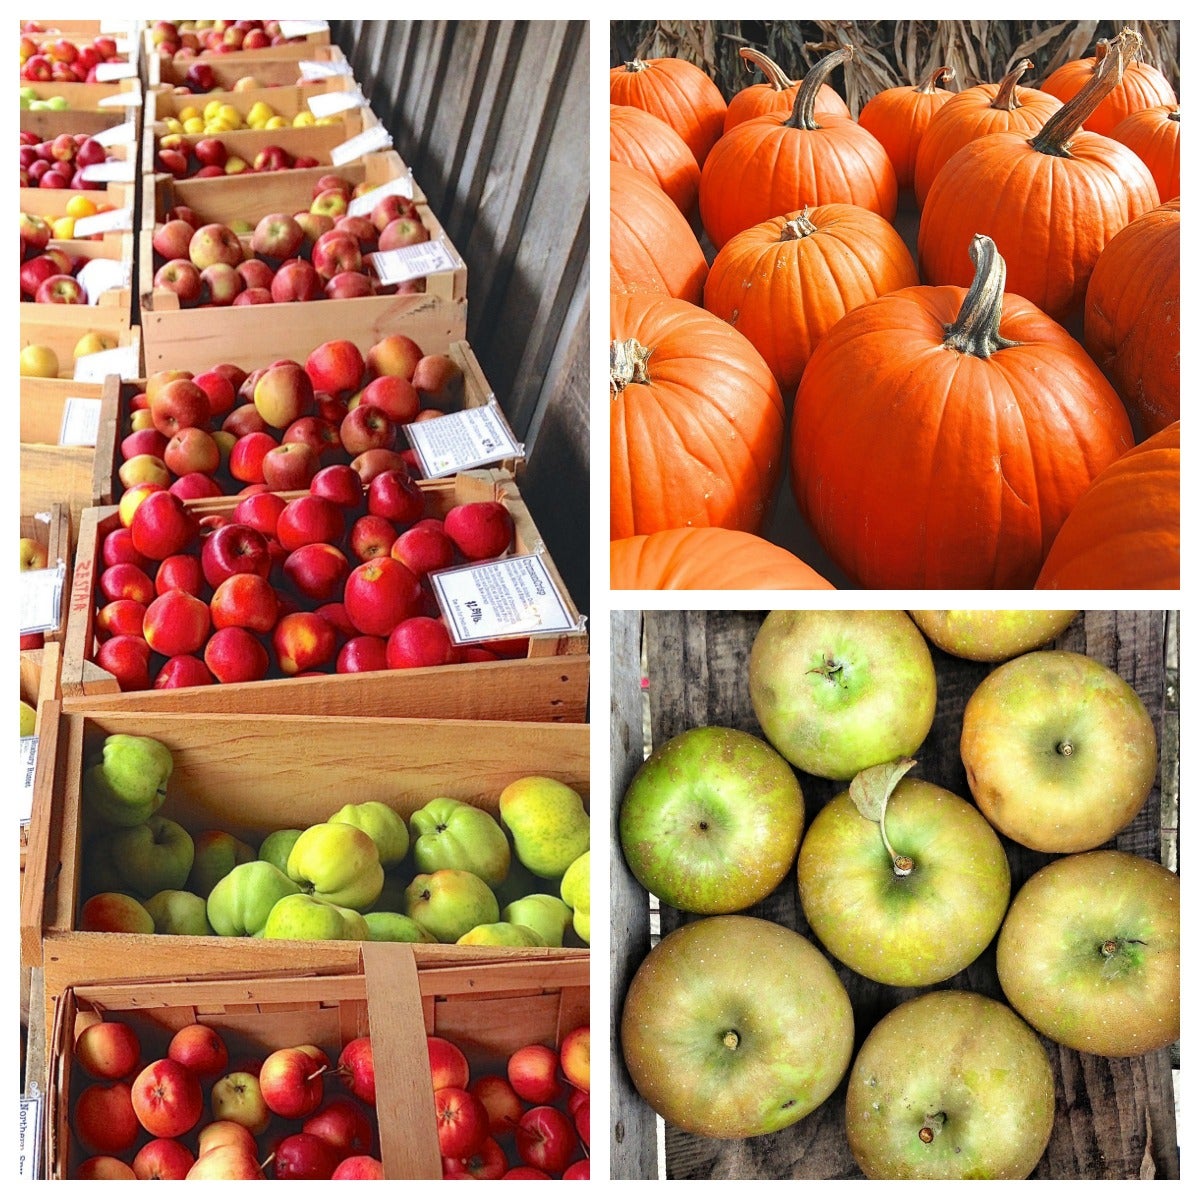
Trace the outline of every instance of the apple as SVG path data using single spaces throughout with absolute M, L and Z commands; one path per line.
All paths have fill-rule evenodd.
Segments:
M 149 454 L 138 454 L 124 461 L 118 470 L 118 478 L 123 487 L 129 488 L 139 483 L 154 482 L 165 488 L 171 481 L 171 472 L 164 460 Z
M 21 350 L 19 358 L 20 375 L 24 377 L 55 378 L 59 376 L 60 366 L 56 352 L 51 347 L 38 345 L 28 345 Z
M 200 273 L 207 304 L 219 307 L 232 305 L 237 296 L 244 290 L 244 280 L 235 267 L 227 263 L 219 262 L 205 267 Z
M 101 1020 L 87 1026 L 78 1034 L 74 1044 L 74 1060 L 94 1079 L 112 1081 L 132 1075 L 141 1061 L 140 1041 L 135 1030 L 125 1022 L 117 1020 Z
M 851 1068 L 846 1104 L 846 1131 L 852 1153 L 868 1179 L 1024 1179 L 1033 1171 L 1048 1143 L 1054 1120 L 1054 1077 L 1045 1051 L 1032 1030 L 1006 1005 L 981 995 L 941 989 L 915 997 L 889 1012 L 870 1032 Z
M 496 923 L 499 918 L 499 905 L 492 890 L 477 876 L 468 871 L 447 868 L 428 873 L 417 874 L 405 890 L 405 913 L 443 943 L 452 944 L 477 925 Z
M 425 507 L 424 494 L 407 471 L 390 470 L 374 475 L 367 488 L 367 504 L 369 513 L 380 516 L 400 526 L 411 525 L 422 517 Z
M 180 654 L 168 658 L 152 682 L 153 689 L 166 689 L 186 687 L 207 686 L 216 682 L 211 672 L 201 659 L 192 654 Z M 157 932 L 181 932 L 181 929 L 166 929 L 158 928 Z M 156 919 L 156 927 L 162 923 Z
M 564 1075 L 574 1088 L 586 1092 L 590 1090 L 590 1025 L 576 1026 L 564 1036 L 559 1049 L 560 1063 Z
M 143 637 L 154 652 L 168 656 L 193 654 L 204 646 L 211 629 L 210 609 L 203 600 L 179 589 L 172 589 L 155 598 L 147 607 L 143 622 Z
M 228 468 L 230 475 L 235 479 L 243 483 L 265 485 L 265 476 L 263 466 L 266 456 L 279 442 L 270 432 L 251 432 L 238 438 L 230 450 Z
M 177 477 L 196 472 L 212 475 L 220 466 L 220 449 L 210 433 L 196 426 L 190 426 L 179 430 L 168 442 L 163 452 L 163 462 Z
M 246 306 L 258 304 L 268 304 L 274 302 L 269 287 L 261 286 L 251 286 L 238 293 L 233 302 L 233 306 Z
M 244 1126 L 256 1136 L 264 1132 L 270 1122 L 271 1112 L 263 1099 L 257 1074 L 244 1071 L 227 1073 L 214 1083 L 210 1095 L 210 1105 L 214 1121 L 232 1121 Z
M 339 426 L 339 434 L 343 448 L 349 455 L 356 456 L 373 449 L 392 449 L 396 446 L 397 430 L 395 424 L 382 409 L 368 405 L 360 405 L 349 410 Z
M 252 433 L 267 432 L 269 427 L 253 402 L 239 404 L 224 416 L 221 427 L 221 431 L 233 434 L 236 440 Z
M 483 809 L 446 797 L 430 800 L 410 816 L 413 862 L 419 872 L 429 873 L 447 868 L 472 872 L 494 889 L 504 882 L 509 870 L 511 855 L 507 837 L 494 817 Z
M 427 1047 L 432 1085 L 435 1092 L 445 1087 L 467 1088 L 470 1077 L 470 1070 L 467 1058 L 456 1044 L 448 1039 L 437 1035 L 427 1035 Z
M 132 1160 L 133 1175 L 138 1179 L 151 1180 L 184 1180 L 195 1161 L 194 1155 L 183 1143 L 171 1138 L 155 1138 L 141 1147 Z
M 411 381 L 417 364 L 424 355 L 419 345 L 411 338 L 403 334 L 390 334 L 372 345 L 367 351 L 366 362 L 369 373 L 373 376 L 386 375 L 398 375 Z
M 377 232 L 381 232 L 397 218 L 414 216 L 418 210 L 412 198 L 393 193 L 379 199 L 373 206 L 369 218 Z
M 330 500 L 310 493 L 289 500 L 279 515 L 275 534 L 284 551 L 293 551 L 306 544 L 321 542 L 336 544 L 340 542 L 345 530 L 345 520 L 342 508 Z
M 271 567 L 271 557 L 266 538 L 263 533 L 247 524 L 235 521 L 222 526 L 205 538 L 201 548 L 201 565 L 205 581 L 215 589 L 234 574 L 252 574 L 267 578 Z
M 316 450 L 305 441 L 285 441 L 270 448 L 263 457 L 262 464 L 263 482 L 273 491 L 294 491 L 306 489 L 319 467 L 319 459 Z
M 381 1180 L 385 1178 L 382 1161 L 369 1155 L 353 1155 L 343 1160 L 334 1171 L 331 1178 L 337 1180 Z
M 228 1050 L 220 1033 L 211 1026 L 201 1023 L 193 1023 L 182 1027 L 175 1032 L 168 1045 L 167 1056 L 187 1067 L 197 1076 L 221 1075 L 228 1065 Z
M 235 627 L 263 634 L 270 633 L 275 627 L 280 612 L 277 594 L 268 579 L 262 574 L 246 571 L 229 575 L 218 584 L 209 603 L 213 627 L 218 631 Z
M 259 1072 L 259 1082 L 264 1102 L 273 1113 L 288 1119 L 296 1119 L 310 1116 L 320 1106 L 324 1093 L 324 1072 L 328 1067 L 328 1060 L 315 1058 L 305 1047 L 286 1047 L 274 1051 L 265 1059 Z
M 319 1138 L 332 1147 L 341 1159 L 353 1156 L 370 1154 L 374 1146 L 375 1138 L 373 1121 L 361 1104 L 347 1097 L 337 1096 L 327 1101 L 304 1121 L 302 1131 Z
M 509 1166 L 507 1157 L 502 1147 L 493 1137 L 487 1135 L 471 1154 L 455 1158 L 443 1157 L 443 1179 L 502 1179 Z
M 375 476 L 387 470 L 410 470 L 409 462 L 403 453 L 389 449 L 384 448 L 367 450 L 355 456 L 350 464 L 359 476 L 363 486 L 368 485 Z
M 403 620 L 419 614 L 421 601 L 420 582 L 403 564 L 387 556 L 386 552 L 354 567 L 347 578 L 343 596 L 346 611 L 356 630 L 364 634 L 385 637 Z
M 149 671 L 150 647 L 142 636 L 117 635 L 109 638 L 100 645 L 96 653 L 96 664 L 115 677 L 122 692 L 149 690 L 151 686 Z
M 391 545 L 390 556 L 401 562 L 420 579 L 426 578 L 430 572 L 450 567 L 455 562 L 455 546 L 445 533 L 442 521 L 434 518 L 427 518 L 417 522 L 399 534 Z
M 553 1178 L 548 1173 L 536 1168 L 522 1165 L 508 1170 L 501 1178 L 507 1179 L 534 1180 L 547 1180 Z
M 192 427 L 206 428 L 211 416 L 207 394 L 191 379 L 178 378 L 170 381 L 149 395 L 149 407 L 154 427 L 169 439 L 185 428 Z
M 235 269 L 241 278 L 246 289 L 256 288 L 265 289 L 269 293 L 275 273 L 274 269 L 261 257 L 252 257 L 243 260 Z
M 275 1179 L 330 1180 L 340 1161 L 340 1157 L 335 1147 L 313 1134 L 301 1132 L 291 1134 L 283 1138 L 274 1149 L 272 1164 Z
M 466 1089 L 457 1087 L 444 1087 L 434 1092 L 434 1101 L 439 1145 L 442 1158 L 464 1158 L 474 1154 L 488 1137 L 489 1119 L 487 1111 L 479 1100 Z
M 315 898 L 339 906 L 360 910 L 370 907 L 378 897 L 383 886 L 384 874 L 378 849 L 372 837 L 357 826 L 341 821 L 319 823 L 306 828 L 293 846 L 288 858 L 287 875 Z
M 46 547 L 35 538 L 21 538 L 20 543 L 19 569 L 23 571 L 44 569 L 48 563 L 48 552 Z
M 1146 1054 L 1175 1042 L 1180 1029 L 1180 887 L 1178 875 L 1151 860 L 1117 850 L 1099 850 L 1056 859 L 1036 872 L 1019 890 L 1004 921 L 997 947 L 997 971 L 1005 996 L 1021 1016 L 1047 1037 L 1082 1053 L 1121 1057 Z
M 269 427 L 284 430 L 299 418 L 309 415 L 314 411 L 315 401 L 313 382 L 303 368 L 294 362 L 270 366 L 256 381 L 253 393 L 253 404 Z
M 1076 610 L 912 610 L 910 615 L 928 639 L 945 652 L 975 661 L 999 662 L 1041 647 L 1063 633 L 1076 615 Z
M 718 915 L 694 921 L 664 936 L 640 965 L 626 993 L 620 1028 L 621 1051 L 635 1087 L 654 1110 L 679 1129 L 704 1136 L 741 1138 L 780 1130 L 806 1116 L 834 1091 L 851 1061 L 855 1019 L 844 987 L 823 955 L 802 935 L 761 918 Z
M 233 522 L 249 526 L 270 539 L 276 536 L 278 517 L 287 503 L 281 496 L 268 492 L 263 492 L 253 495 L 246 496 L 237 503 L 232 514 Z
M 363 498 L 362 481 L 356 472 L 347 463 L 339 463 L 321 467 L 309 483 L 309 493 L 326 498 L 344 509 L 357 509 L 362 502 Z
M 188 258 L 188 250 L 195 228 L 188 222 L 179 218 L 166 221 L 156 227 L 152 236 L 152 249 L 165 260 L 186 260 L 190 262 Z
M 484 1106 L 489 1115 L 489 1132 L 493 1136 L 511 1133 L 524 1110 L 522 1101 L 506 1078 L 498 1075 L 484 1075 L 470 1083 L 468 1088 Z M 431 1051 L 431 1066 L 433 1062 L 433 1055 Z
M 174 1138 L 186 1133 L 197 1124 L 202 1114 L 204 1101 L 198 1078 L 187 1067 L 170 1058 L 162 1058 L 147 1064 L 135 1079 L 131 1091 L 131 1101 L 140 1124 L 155 1137 Z
M 423 356 L 416 365 L 411 382 L 418 395 L 422 407 L 433 407 L 445 412 L 457 411 L 463 407 L 465 400 L 465 380 L 462 368 L 448 355 L 435 354 Z
M 256 1149 L 250 1150 L 238 1145 L 228 1144 L 216 1147 L 210 1151 L 200 1155 L 186 1177 L 189 1180 L 245 1180 L 266 1178 L 258 1162 Z
M 75 305 L 84 305 L 89 302 L 84 288 L 74 276 L 67 274 L 51 274 L 38 285 L 33 299 L 38 303 L 53 303 Z
M 297 302 L 306 302 L 318 299 L 323 295 L 324 282 L 311 263 L 304 259 L 294 258 L 286 261 L 277 270 L 270 286 L 271 299 L 276 303 Z
M 1070 853 L 1097 848 L 1133 820 L 1150 793 L 1158 771 L 1155 728 L 1135 690 L 1111 669 L 1084 655 L 1066 651 L 1033 651 L 994 668 L 970 697 L 964 711 L 960 749 L 972 794 L 982 813 L 1001 833 L 1032 849 L 1052 853 Z
M 359 270 L 343 270 L 335 273 L 324 284 L 324 295 L 330 299 L 349 299 L 376 295 L 376 287 L 372 277 Z
M 508 550 L 514 535 L 514 522 L 506 506 L 501 501 L 477 501 L 456 505 L 448 511 L 443 519 L 444 531 L 466 559 L 473 561 L 481 561 L 501 556 Z
M 318 461 L 313 473 L 319 468 L 319 460 L 321 456 L 341 450 L 340 436 L 337 425 L 319 416 L 312 415 L 302 417 L 290 424 L 283 433 L 282 444 L 302 443 L 313 451 L 317 457 Z M 304 485 L 311 490 L 311 477 Z
M 96 612 L 97 636 L 103 639 L 118 636 L 141 637 L 145 610 L 145 605 L 134 600 L 120 599 L 108 602 Z
M 363 268 L 362 253 L 358 242 L 350 233 L 335 228 L 321 235 L 313 245 L 310 261 L 320 277 L 323 285 L 337 275 L 348 272 L 361 272 Z
M 194 265 L 202 271 L 215 263 L 223 263 L 235 268 L 245 256 L 239 236 L 226 224 L 211 222 L 198 227 L 189 243 L 188 256 Z
M 161 490 L 146 496 L 134 512 L 130 528 L 134 548 L 148 559 L 159 561 L 184 551 L 197 533 L 196 518 L 187 509 L 182 501 L 168 491 Z
M 322 343 L 308 355 L 304 368 L 315 389 L 335 395 L 339 393 L 353 391 L 359 387 L 365 366 L 363 356 L 356 344 L 348 339 L 334 339 Z
M 84 1146 L 98 1154 L 118 1155 L 133 1147 L 141 1130 L 132 1102 L 132 1088 L 128 1082 L 93 1083 L 82 1090 L 75 1102 L 71 1124 L 71 1128 Z
M 350 549 L 360 563 L 382 556 L 388 556 L 391 548 L 397 540 L 395 527 L 386 518 L 371 514 L 367 514 L 358 518 L 351 528 L 348 541 Z M 358 492 L 361 498 L 361 485 Z
M 553 1174 L 561 1174 L 571 1162 L 579 1148 L 579 1139 L 573 1122 L 570 1117 L 559 1109 L 548 1105 L 537 1105 L 522 1115 L 515 1131 L 515 1138 L 518 1155 L 526 1164 Z
M 932 725 L 937 686 L 930 651 L 918 628 L 902 611 L 778 611 L 767 614 L 752 645 L 749 663 L 749 691 L 754 712 L 768 741 L 793 765 L 822 778 L 847 780 L 864 768 L 914 753 Z
M 538 1043 L 530 1043 L 515 1050 L 507 1059 L 506 1070 L 508 1081 L 515 1093 L 523 1100 L 536 1106 L 557 1100 L 562 1092 L 562 1085 L 558 1077 L 559 1053 L 551 1047 Z
M 322 602 L 332 601 L 341 594 L 342 587 L 350 569 L 346 556 L 335 546 L 323 542 L 306 544 L 289 553 L 283 564 L 283 574 L 294 591 L 307 599 Z
M 346 1043 L 338 1058 L 338 1073 L 344 1077 L 348 1089 L 354 1097 L 373 1107 L 376 1102 L 376 1087 L 372 1044 L 369 1036 L 359 1036 Z

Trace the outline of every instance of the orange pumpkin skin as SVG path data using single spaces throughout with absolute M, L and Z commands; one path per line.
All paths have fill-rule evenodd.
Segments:
M 954 69 L 940 66 L 921 85 L 890 88 L 878 93 L 870 99 L 859 114 L 859 124 L 873 134 L 884 147 L 896 173 L 898 188 L 913 188 L 918 148 L 933 117 L 956 93 L 936 86 L 938 79 L 954 77 Z
M 1177 421 L 1132 449 L 1100 475 L 1076 505 L 1057 536 L 1037 580 L 1038 589 L 1180 589 L 1180 495 L 1179 426 Z
M 717 528 L 682 528 L 610 542 L 610 587 L 617 589 L 767 589 L 832 590 L 833 585 L 789 551 L 751 533 Z
M 1156 433 L 1180 418 L 1180 227 L 1179 200 L 1174 200 L 1140 217 L 1117 234 L 1100 255 L 1089 282 L 1084 311 L 1084 344 L 1093 358 L 1104 371 L 1146 435 Z
M 691 149 L 698 164 L 702 166 L 707 154 L 722 133 L 727 105 L 719 89 L 699 67 L 682 59 L 664 57 L 646 60 L 638 60 L 610 69 L 610 103 L 620 105 L 632 105 L 659 117 L 674 129 Z
M 686 219 L 662 190 L 642 173 L 621 163 L 610 162 L 610 277 L 613 290 L 660 294 L 681 298 L 695 304 L 701 302 L 708 266 L 702 250 Z
M 742 58 L 759 66 L 767 76 L 767 83 L 749 85 L 735 93 L 729 101 L 723 128 L 726 133 L 735 126 L 757 117 L 779 112 L 791 113 L 801 82 L 788 79 L 777 65 L 764 55 L 744 46 L 739 52 Z M 851 117 L 850 110 L 840 95 L 830 85 L 822 84 L 815 99 L 815 113 Z
M 611 328 L 614 345 L 631 341 L 649 352 L 645 381 L 610 385 L 610 540 L 687 526 L 716 526 L 758 532 L 780 476 L 785 412 L 778 386 L 757 352 L 742 335 L 718 318 L 688 303 L 665 297 L 612 294 Z
M 1180 112 L 1178 105 L 1161 105 L 1133 112 L 1118 124 L 1109 136 L 1134 151 L 1151 172 L 1162 200 L 1167 201 L 1180 195 L 1180 166 L 1179 162 Z
M 1009 342 L 982 358 L 949 346 L 967 294 L 959 287 L 920 286 L 895 292 L 849 312 L 817 346 L 796 395 L 791 438 L 791 482 L 801 512 L 838 566 L 860 586 L 893 588 L 1032 587 L 1055 534 L 1093 478 L 1132 445 L 1132 430 L 1119 398 L 1077 342 L 1024 298 L 1003 291 L 1002 273 L 993 294 L 1002 298 L 998 335 Z
M 1089 131 L 1107 135 L 1129 114 L 1140 109 L 1178 102 L 1169 82 L 1158 69 L 1147 63 L 1131 62 L 1125 69 L 1121 82 L 1113 92 L 1101 102 L 1084 123 L 1083 128 Z M 1065 63 L 1050 74 L 1041 85 L 1041 90 L 1057 97 L 1064 102 L 1074 97 L 1095 74 L 1105 55 L 1101 53 L 1094 56 Z
M 696 210 L 700 177 L 700 170 L 690 150 L 674 130 L 659 118 L 633 106 L 610 106 L 610 159 L 640 171 L 655 183 L 686 217 Z
M 732 237 L 720 250 L 710 268 L 704 291 L 704 306 L 745 335 L 760 352 L 786 395 L 795 389 L 816 344 L 846 312 L 885 293 L 919 283 L 916 266 L 900 234 L 879 215 L 853 205 L 831 204 L 765 221 Z

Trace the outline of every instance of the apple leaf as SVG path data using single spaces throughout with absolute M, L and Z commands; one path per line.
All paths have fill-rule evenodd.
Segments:
M 882 823 L 888 800 L 902 778 L 917 762 L 912 758 L 901 758 L 891 762 L 877 765 L 860 771 L 850 783 L 849 791 L 851 799 L 863 817 L 877 823 Z

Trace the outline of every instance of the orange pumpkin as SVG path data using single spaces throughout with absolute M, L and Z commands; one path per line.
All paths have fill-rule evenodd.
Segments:
M 1179 426 L 1177 421 L 1126 453 L 1099 476 L 1076 505 L 1057 536 L 1037 580 L 1038 589 L 1180 589 L 1180 479 Z
M 610 275 L 612 289 L 630 292 L 648 292 L 678 297 L 695 304 L 701 302 L 708 266 L 702 250 L 686 219 L 662 190 L 642 173 L 622 163 L 610 162 Z
M 772 498 L 781 468 L 784 408 L 778 387 L 761 357 L 742 335 L 718 318 L 686 302 L 665 297 L 613 294 L 611 298 L 610 397 L 610 539 L 616 539 L 687 526 L 719 526 L 757 533 Z
M 1140 217 L 1117 234 L 1100 255 L 1089 282 L 1084 311 L 1084 345 L 1105 372 L 1145 433 L 1155 433 L 1180 418 L 1180 201 L 1174 200 Z
M 1136 153 L 1154 177 L 1160 198 L 1165 201 L 1180 196 L 1180 110 L 1178 105 L 1161 105 L 1132 112 L 1112 130 L 1110 136 Z
M 851 311 L 826 336 L 809 361 L 796 396 L 791 437 L 791 480 L 798 504 L 824 548 L 843 571 L 860 586 L 895 588 L 1031 587 L 1060 525 L 1096 475 L 1133 444 L 1131 426 L 1117 395 L 1080 345 L 1027 300 L 1004 292 L 1005 265 L 990 239 L 977 235 L 969 250 L 978 270 L 970 288 L 922 286 L 902 289 Z
M 919 283 L 913 258 L 899 233 L 879 215 L 851 204 L 830 204 L 774 218 L 737 234 L 723 246 L 712 264 L 705 287 L 704 306 L 744 334 L 760 352 L 786 394 L 794 390 L 817 343 L 847 311 L 884 293 Z
M 830 590 L 834 586 L 791 552 L 760 537 L 741 531 L 709 527 L 672 529 L 610 542 L 610 586 L 614 589 L 763 589 Z
M 884 147 L 895 171 L 900 189 L 913 187 L 918 148 L 933 116 L 956 94 L 938 86 L 940 80 L 954 78 L 955 72 L 951 67 L 939 66 L 916 87 L 906 86 L 884 89 L 870 99 L 859 114 L 859 124 L 871 132 Z
M 691 151 L 675 131 L 662 120 L 643 110 L 628 105 L 610 106 L 610 159 L 640 171 L 657 184 L 686 217 L 695 210 L 698 197 L 700 170 Z
M 993 133 L 973 141 L 954 154 L 935 177 L 922 210 L 918 235 L 918 260 L 923 280 L 936 284 L 968 284 L 972 273 L 963 249 L 976 231 L 990 236 L 1010 265 L 1009 286 L 1056 320 L 1065 321 L 1083 302 L 1089 276 L 1102 249 L 1121 228 L 1159 203 L 1156 186 L 1146 167 L 1131 150 L 1101 135 L 1080 130 L 1080 124 L 1119 79 L 1124 65 L 1141 38 L 1128 32 L 1115 39 L 1100 69 L 1087 86 L 1053 115 L 1034 138 L 1015 132 Z
M 724 132 L 753 118 L 781 111 L 790 114 L 801 81 L 791 81 L 775 62 L 760 52 L 748 47 L 743 47 L 738 51 L 742 59 L 759 67 L 767 78 L 766 83 L 749 85 L 735 93 L 729 102 L 724 124 Z M 821 84 L 814 102 L 815 113 L 851 117 L 850 110 L 840 95 L 827 84 Z
M 665 57 L 646 60 L 634 60 L 610 69 L 610 103 L 638 107 L 662 119 L 676 131 L 689 147 L 700 166 L 723 131 L 726 103 L 718 87 L 698 66 L 681 59 Z
M 810 206 L 832 203 L 855 203 L 892 220 L 897 208 L 897 181 L 887 153 L 873 135 L 848 118 L 815 115 L 816 92 L 833 69 L 853 56 L 849 47 L 823 57 L 806 75 L 790 113 L 769 114 L 736 126 L 715 145 L 702 169 L 699 209 L 704 229 L 718 249 L 735 234 L 760 222 Z

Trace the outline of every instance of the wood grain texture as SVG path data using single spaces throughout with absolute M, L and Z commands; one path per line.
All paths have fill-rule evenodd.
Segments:
M 1112 1059 L 1078 1054 L 1042 1038 L 1056 1075 L 1057 1113 L 1051 1140 L 1033 1178 L 1177 1178 L 1179 1171 L 1168 1049 L 1135 1059 Z M 696 725 L 723 724 L 761 735 L 749 702 L 746 663 L 762 612 L 657 612 L 645 614 L 653 744 Z M 701 1138 L 666 1128 L 667 1173 L 670 1178 L 862 1178 L 844 1139 L 845 1082 L 822 1107 L 787 1131 L 734 1143 Z M 1169 685 L 1177 698 L 1177 674 L 1170 682 L 1165 667 L 1168 615 L 1161 612 L 1089 612 L 1079 615 L 1054 646 L 1085 653 L 1117 671 L 1136 690 L 1153 719 L 1161 749 L 1160 770 L 1174 789 L 1178 763 L 1170 731 L 1173 719 L 1166 702 Z M 958 750 L 964 704 L 991 667 L 952 657 L 932 648 L 938 683 L 937 710 L 929 736 L 917 754 L 919 774 L 969 799 L 970 793 Z M 838 965 L 855 1008 L 857 1045 L 885 1013 L 920 990 L 877 985 Z M 1160 788 L 1158 782 L 1136 819 L 1110 843 L 1117 848 L 1160 860 L 1162 839 Z M 750 913 L 780 922 L 810 937 L 792 877 Z M 973 964 L 942 986 L 965 988 L 1001 999 L 993 945 Z M 1002 839 L 1011 864 L 1013 892 L 1050 858 Z M 800 773 L 809 820 L 842 786 Z M 632 1152 L 619 1159 L 614 1146 L 613 1176 L 632 1175 L 640 1164 Z M 664 934 L 690 918 L 664 907 L 661 926 Z M 640 960 L 641 948 L 626 951 L 614 942 L 614 958 Z M 636 1106 L 641 1101 L 622 1096 L 621 1103 Z

